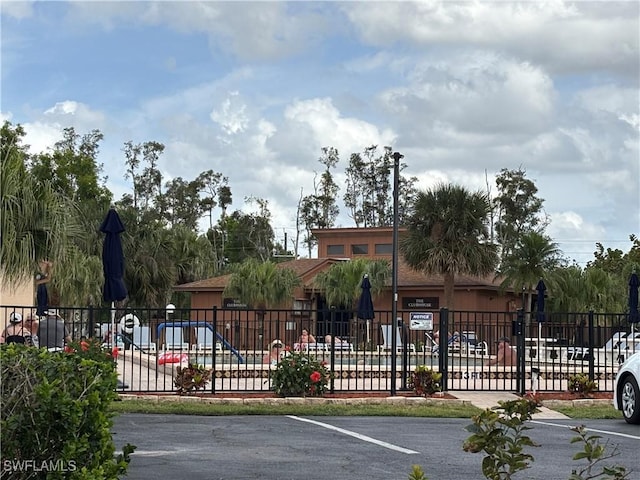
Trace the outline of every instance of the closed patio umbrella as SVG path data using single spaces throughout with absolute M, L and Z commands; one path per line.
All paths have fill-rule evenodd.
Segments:
M 357 318 L 361 319 L 366 321 L 366 340 L 368 344 L 370 341 L 370 320 L 374 319 L 374 310 L 371 293 L 371 285 L 368 277 L 365 273 L 361 285 L 361 294 L 359 298 L 357 310 Z
M 110 325 L 112 347 L 116 345 L 116 340 L 114 335 L 115 329 L 115 302 L 123 300 L 127 297 L 128 292 L 123 280 L 124 272 L 124 258 L 120 235 L 125 229 L 123 224 L 118 214 L 115 209 L 111 208 L 108 212 L 100 227 L 100 231 L 105 234 L 102 253 L 102 258 L 104 278 L 103 297 L 105 301 L 111 303 L 111 327 Z M 126 385 L 120 384 L 119 386 L 126 388 Z

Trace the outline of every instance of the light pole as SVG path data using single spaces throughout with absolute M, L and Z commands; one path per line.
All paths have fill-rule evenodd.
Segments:
M 391 378 L 391 395 L 395 395 L 396 391 L 396 364 L 398 321 L 397 316 L 397 296 L 398 268 L 398 210 L 399 188 L 399 170 L 400 160 L 404 156 L 398 152 L 393 152 L 394 161 L 393 184 L 393 225 L 392 248 L 392 318 L 393 326 L 392 331 Z

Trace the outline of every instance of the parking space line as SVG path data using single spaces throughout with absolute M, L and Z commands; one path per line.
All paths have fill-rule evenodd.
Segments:
M 393 450 L 403 453 L 410 454 L 418 454 L 419 452 L 385 442 L 348 430 L 334 426 L 329 424 L 291 415 L 287 415 L 287 417 L 299 421 L 313 424 L 325 428 L 342 433 L 349 436 Z
M 605 434 L 613 436 L 618 436 L 631 439 L 640 440 L 640 436 L 638 436 L 622 433 L 604 430 L 594 429 L 586 426 L 586 430 L 592 432 Z M 567 428 L 573 428 L 578 425 L 570 425 L 558 424 L 547 422 L 533 420 L 530 422 L 542 425 L 553 426 Z

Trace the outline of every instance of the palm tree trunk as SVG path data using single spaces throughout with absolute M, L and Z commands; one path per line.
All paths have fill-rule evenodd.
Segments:
M 454 310 L 454 287 L 455 289 L 454 274 L 451 272 L 446 272 L 443 277 L 444 281 L 444 303 L 443 307 L 447 308 L 450 310 Z

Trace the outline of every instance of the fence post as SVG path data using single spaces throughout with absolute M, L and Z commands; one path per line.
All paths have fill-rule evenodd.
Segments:
M 442 375 L 441 381 L 443 391 L 448 391 L 448 332 L 449 328 L 448 323 L 448 308 L 440 308 L 439 336 L 438 357 L 439 371 Z
M 517 367 L 516 371 L 517 379 L 517 390 L 520 395 L 525 395 L 525 379 L 526 367 L 525 344 L 524 311 L 523 309 L 518 309 L 515 327 L 513 332 L 516 336 L 517 354 Z
M 402 317 L 398 317 L 398 323 L 402 330 L 403 346 L 403 367 L 401 385 L 401 390 L 406 391 L 407 389 L 408 361 L 408 350 L 409 340 L 406 328 L 406 326 L 403 321 Z
M 595 341 L 594 310 L 590 310 L 588 314 L 588 342 L 589 352 L 590 352 L 588 361 L 589 379 L 594 382 L 595 376 L 595 366 L 594 368 L 595 360 L 595 353 L 594 349 Z
M 330 369 L 332 373 L 330 380 L 330 393 L 333 394 L 335 386 L 334 384 L 335 368 L 335 348 L 332 348 L 335 344 L 335 315 L 336 307 L 331 305 L 330 310 L 330 328 L 332 339 L 332 346 L 330 353 Z
M 218 308 L 214 304 L 213 308 L 212 317 L 214 341 L 212 351 L 212 371 L 215 372 L 216 370 L 216 364 L 217 354 L 216 356 L 217 351 L 216 344 L 218 340 L 217 335 L 217 312 Z M 212 376 L 211 383 L 212 387 L 210 392 L 215 393 L 216 391 L 216 382 L 215 373 Z

